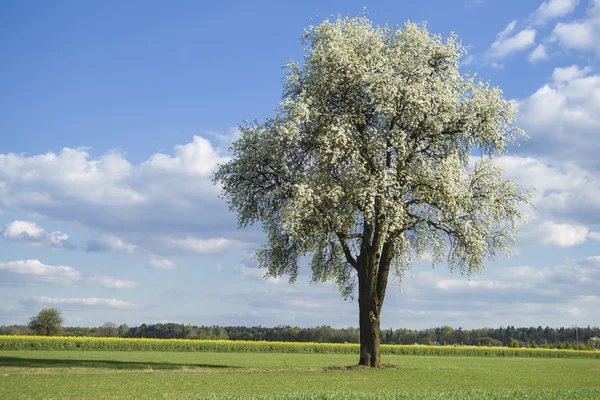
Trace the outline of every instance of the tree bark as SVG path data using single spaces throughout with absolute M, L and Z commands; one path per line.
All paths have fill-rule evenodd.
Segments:
M 377 368 L 381 366 L 380 347 L 380 317 L 385 294 L 391 261 L 393 257 L 393 244 L 388 242 L 383 245 L 382 254 L 374 253 L 376 249 L 363 249 L 357 261 L 358 267 L 359 301 L 360 355 L 359 365 Z
M 391 263 L 394 257 L 394 243 L 382 234 L 377 223 L 374 230 L 370 224 L 365 224 L 362 236 L 361 249 L 356 260 L 351 254 L 346 241 L 349 235 L 337 233 L 338 238 L 344 251 L 347 262 L 356 269 L 358 278 L 359 328 L 360 356 L 359 365 L 377 368 L 381 366 L 380 347 L 380 317 L 386 290 Z
M 372 307 L 373 303 L 371 299 L 367 297 L 366 300 L 359 298 L 360 330 L 360 336 L 361 340 L 360 347 L 360 356 L 359 365 L 377 368 L 381 366 L 380 351 L 380 315 L 376 307 Z

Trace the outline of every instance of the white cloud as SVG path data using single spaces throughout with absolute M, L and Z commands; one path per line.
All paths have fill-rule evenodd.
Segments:
M 287 324 L 305 326 L 327 325 L 341 327 L 346 327 L 357 324 L 358 310 L 356 302 L 343 301 L 336 289 L 325 285 L 316 285 L 305 282 L 299 282 L 295 285 L 265 285 L 252 292 L 252 286 L 248 285 L 248 291 L 234 295 L 222 295 L 223 302 L 231 304 L 235 313 L 230 315 L 226 323 L 231 324 L 262 325 L 276 325 Z
M 241 137 L 241 130 L 237 127 L 233 127 L 229 129 L 227 134 L 223 134 L 218 132 L 209 131 L 205 132 L 205 133 L 214 137 L 218 139 L 221 148 L 229 148 L 233 142 Z
M 120 238 L 110 235 L 105 235 L 98 237 L 94 238 L 87 241 L 84 246 L 85 250 L 89 252 L 117 252 L 131 254 L 135 253 L 137 249 L 137 246 L 123 242 Z
M 469 54 L 470 55 L 465 56 L 462 60 L 462 64 L 463 66 L 467 66 L 473 64 L 475 60 L 475 58 L 474 56 Z
M 49 153 L 30 157 L 13 154 L 0 154 L 0 180 L 5 182 L 10 196 L 6 203 L 10 206 L 16 203 L 23 203 L 33 205 L 54 205 L 62 199 L 76 199 L 89 204 L 96 204 L 119 205 L 140 203 L 144 200 L 144 196 L 137 193 L 122 181 L 132 172 L 132 166 L 119 153 L 109 153 L 98 159 L 90 160 L 90 155 L 82 149 L 76 149 L 64 148 L 60 154 Z M 13 185 L 21 185 L 20 193 L 16 193 L 11 190 Z M 39 189 L 34 192 L 33 188 Z
M 588 237 L 589 239 L 593 240 L 600 241 L 600 232 L 589 232 Z
M 298 299 L 291 299 L 286 302 L 288 306 L 295 308 L 303 308 L 314 309 L 321 308 L 324 306 L 320 302 L 316 300 Z
M 549 0 L 543 2 L 533 15 L 537 23 L 541 24 L 551 19 L 562 17 L 569 14 L 574 11 L 574 10 L 579 3 L 579 0 Z
M 497 39 L 500 40 L 505 38 L 509 36 L 514 30 L 516 26 L 517 22 L 517 20 L 512 20 L 506 27 L 506 28 L 497 35 Z
M 527 49 L 535 44 L 536 33 L 536 29 L 525 29 L 510 37 L 506 35 L 511 33 L 514 28 L 515 20 L 509 24 L 505 30 L 499 33 L 496 40 L 487 51 L 487 55 L 493 59 L 501 59 L 513 53 Z
M 565 48 L 577 50 L 594 50 L 600 53 L 600 1 L 594 0 L 586 18 L 567 23 L 563 22 L 558 22 L 551 34 L 551 40 L 557 41 Z
M 74 246 L 69 240 L 69 236 L 58 231 L 49 234 L 42 228 L 33 222 L 20 220 L 16 220 L 6 225 L 4 229 L 0 231 L 0 234 L 6 239 L 14 241 L 20 241 L 28 243 L 32 245 L 43 245 L 58 248 L 73 248 Z
M 268 283 L 275 284 L 284 283 L 288 282 L 288 277 L 279 277 L 275 278 L 266 276 L 266 269 L 263 269 L 255 267 L 249 267 L 244 264 L 241 264 L 233 269 L 238 272 L 241 280 L 251 279 L 254 280 L 260 280 Z
M 208 140 L 199 136 L 194 136 L 193 141 L 188 144 L 175 146 L 176 157 L 172 157 L 167 154 L 161 153 L 154 154 L 149 160 L 141 164 L 142 171 L 154 173 L 159 172 L 169 172 L 182 173 L 194 176 L 209 176 L 215 169 L 218 164 L 227 160 L 227 158 L 220 156 L 213 148 Z
M 212 238 L 206 239 L 190 237 L 183 239 L 167 239 L 166 244 L 169 249 L 201 254 L 219 253 L 227 250 L 235 246 L 241 245 L 242 244 L 234 240 L 223 238 Z
M 533 120 L 533 122 L 538 122 L 546 124 L 551 124 L 556 115 L 560 116 L 561 112 L 565 105 L 566 99 L 564 95 L 554 88 L 549 85 L 545 85 L 528 98 L 524 105 L 524 110 L 522 113 L 528 118 Z
M 600 224 L 600 176 L 592 171 L 581 168 L 571 162 L 543 161 L 534 157 L 503 156 L 495 158 L 495 163 L 503 169 L 506 177 L 518 181 L 522 187 L 526 188 L 533 185 L 537 190 L 535 197 L 536 209 L 527 208 L 527 218 L 529 222 L 520 236 L 527 239 L 531 242 L 537 242 L 544 233 L 541 227 L 543 221 L 566 222 L 573 226 L 583 226 L 592 227 L 596 224 Z M 577 232 L 582 232 L 582 228 L 578 228 Z
M 591 69 L 590 67 L 585 67 L 580 69 L 576 64 L 563 68 L 555 68 L 552 75 L 553 81 L 557 83 L 567 83 L 572 81 L 578 79 L 582 78 L 590 73 Z
M 436 282 L 436 288 L 439 289 L 444 290 L 461 291 L 467 289 L 501 290 L 518 287 L 522 287 L 520 283 L 511 282 L 511 283 L 495 281 L 458 279 L 444 279 Z
M 124 232 L 139 245 L 150 245 L 159 235 L 192 236 L 209 231 L 222 233 L 235 227 L 235 216 L 228 212 L 225 202 L 218 198 L 219 187 L 214 185 L 209 178 L 219 165 L 226 162 L 229 158 L 204 138 L 195 136 L 190 143 L 175 146 L 173 154 L 159 153 L 151 155 L 147 160 L 138 164 L 131 164 L 122 153 L 112 152 L 95 158 L 87 150 L 66 148 L 59 152 L 28 156 L 20 154 L 0 154 L 0 207 L 9 211 L 33 213 L 52 219 L 79 223 L 94 230 L 119 236 Z
M 24 260 L 2 263 L 0 263 L 0 273 L 10 274 L 2 280 L 9 283 L 13 281 L 17 283 L 22 282 L 50 284 L 64 286 L 73 286 L 82 282 L 84 278 L 80 271 L 71 267 L 59 265 L 53 266 L 43 264 L 38 260 Z M 140 286 L 138 283 L 107 276 L 95 274 L 85 279 L 90 283 L 96 283 L 106 288 L 117 289 L 133 289 Z
M 595 169 L 600 167 L 600 158 L 597 154 L 597 150 L 600 146 L 600 137 L 597 133 L 600 129 L 600 75 L 589 75 L 591 69 L 587 67 L 580 68 L 576 64 L 563 68 L 556 68 L 553 73 L 553 80 L 519 103 L 520 116 L 518 122 L 519 126 L 523 128 L 531 139 L 522 143 L 522 147 L 515 150 L 520 152 L 529 151 L 544 155 L 557 161 L 569 161 L 587 168 Z
M 599 315 L 597 310 L 600 305 L 597 288 L 600 283 L 600 257 L 590 257 L 567 265 L 557 265 L 548 267 L 516 266 L 501 268 L 491 268 L 482 275 L 472 276 L 470 281 L 465 277 L 456 277 L 444 269 L 431 271 L 416 272 L 414 278 L 407 278 L 401 283 L 402 292 L 389 286 L 382 318 L 382 326 L 391 327 L 401 317 L 406 327 L 421 329 L 446 324 L 471 328 L 502 325 L 532 326 L 543 325 L 567 325 L 578 322 L 582 323 Z M 312 285 L 300 281 L 295 285 L 266 285 L 263 289 L 232 296 L 222 296 L 226 302 L 232 302 L 239 307 L 240 314 L 231 319 L 249 324 L 270 323 L 311 324 L 316 325 L 326 318 L 329 325 L 341 327 L 352 325 L 356 326 L 357 310 L 357 301 L 343 301 L 335 289 L 326 285 Z M 585 319 L 572 319 L 569 309 L 577 306 Z M 255 280 L 262 279 L 258 273 L 250 272 Z
M 579 261 L 579 264 L 581 264 L 587 267 L 590 267 L 595 268 L 597 273 L 600 273 L 600 256 L 591 256 Z
M 32 304 L 67 306 L 95 307 L 102 308 L 131 309 L 137 307 L 135 304 L 112 298 L 56 298 L 44 296 L 35 296 L 25 301 L 25 303 Z
M 517 266 L 513 267 L 508 267 L 504 268 L 504 272 L 503 276 L 512 281 L 534 281 L 538 279 L 543 279 L 544 275 L 543 271 L 529 266 Z
M 148 262 L 147 267 L 152 269 L 171 270 L 176 268 L 176 264 L 171 261 L 167 259 L 153 258 Z
M 563 23 L 559 22 L 554 29 L 553 32 L 554 37 L 558 39 L 559 43 L 565 47 L 578 50 L 584 50 L 596 48 L 597 35 L 594 28 L 590 23 L 584 22 Z
M 75 246 L 69 242 L 69 236 L 66 234 L 59 232 L 61 231 L 55 231 L 57 232 L 53 232 L 48 236 L 48 240 L 49 242 L 51 247 L 64 248 L 74 248 Z
M 548 304 L 553 303 L 567 305 L 571 302 L 578 302 L 582 296 L 597 296 L 597 286 L 600 282 L 600 257 L 589 257 L 566 265 L 557 265 L 549 267 L 516 266 L 502 268 L 492 279 L 485 276 L 475 276 L 468 280 L 464 278 L 449 278 L 438 272 L 421 272 L 413 279 L 404 281 L 403 286 L 408 292 L 405 296 L 420 298 L 422 294 L 426 294 L 429 299 L 437 304 L 451 301 L 460 303 L 474 301 L 482 303 L 494 303 L 495 307 L 507 306 L 513 303 Z
M 6 283 L 14 279 L 34 282 L 67 286 L 71 286 L 77 284 L 82 280 L 82 276 L 80 272 L 72 267 L 59 265 L 53 266 L 43 264 L 38 260 L 23 260 L 0 263 L 0 272 L 7 273 L 12 276 L 3 279 Z
M 563 168 L 550 164 L 546 164 L 542 160 L 531 157 L 509 156 L 499 156 L 494 159 L 494 163 L 502 168 L 508 178 L 515 179 L 525 187 L 535 186 L 539 196 L 543 197 L 546 192 L 566 191 L 572 189 L 578 189 L 589 182 L 585 171 L 571 164 L 560 165 Z
M 95 275 L 89 278 L 90 282 L 99 284 L 106 288 L 115 289 L 134 289 L 140 286 L 140 284 L 135 282 L 120 279 L 108 276 L 99 275 Z
M 47 235 L 45 231 L 36 224 L 32 222 L 17 220 L 6 225 L 6 226 L 2 232 L 2 234 L 5 238 L 13 240 L 34 240 L 36 241 L 42 239 Z
M 222 272 L 225 268 L 222 264 L 218 264 L 216 268 L 217 272 Z
M 538 231 L 540 243 L 548 245 L 555 245 L 561 247 L 569 247 L 584 243 L 587 238 L 589 230 L 586 226 L 555 223 L 551 221 L 546 221 L 539 225 Z
M 242 279 L 247 278 L 255 278 L 264 279 L 266 273 L 266 269 L 253 268 L 245 266 L 247 265 L 242 264 L 234 268 L 235 271 L 239 273 Z
M 549 58 L 546 47 L 544 44 L 540 44 L 530 53 L 528 57 L 530 61 L 530 62 L 534 63 L 538 61 L 544 60 Z
M 580 0 L 549 0 L 543 2 L 537 10 L 528 17 L 529 25 L 515 34 L 514 33 L 518 23 L 517 19 L 512 21 L 505 27 L 505 29 L 497 34 L 496 39 L 485 53 L 484 57 L 491 66 L 495 68 L 502 67 L 496 60 L 504 58 L 514 53 L 526 50 L 535 45 L 537 32 L 531 24 L 536 25 L 542 25 L 546 22 L 551 19 L 562 17 L 571 13 L 576 7 Z M 539 44 L 528 56 L 529 61 L 533 63 L 549 58 L 547 46 L 543 44 Z M 559 33 L 555 33 L 552 37 L 555 38 Z

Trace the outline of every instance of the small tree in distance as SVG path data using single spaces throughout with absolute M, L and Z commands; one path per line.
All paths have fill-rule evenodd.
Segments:
M 37 316 L 31 317 L 30 321 L 28 325 L 31 330 L 33 330 L 36 335 L 45 336 L 52 336 L 60 334 L 62 327 L 63 319 L 61 311 L 55 308 L 45 308 L 40 311 Z
M 119 327 L 114 323 L 109 321 L 107 322 L 106 322 L 97 329 L 97 336 L 104 337 L 115 337 L 119 336 Z
M 495 259 L 499 253 L 509 254 L 518 222 L 522 220 L 521 203 L 531 201 L 530 194 L 502 176 L 502 170 L 492 163 L 492 156 L 502 153 L 524 133 L 512 124 L 517 111 L 512 103 L 503 99 L 501 90 L 459 72 L 459 62 L 466 50 L 453 34 L 445 40 L 428 32 L 425 26 L 406 22 L 403 29 L 395 26 L 375 27 L 364 17 L 340 18 L 309 27 L 303 36 L 306 52 L 303 65 L 290 61 L 284 84 L 284 97 L 276 115 L 265 122 L 241 125 L 241 137 L 232 144 L 233 158 L 215 172 L 214 181 L 222 185 L 223 195 L 237 215 L 241 227 L 261 221 L 269 242 L 257 252 L 258 263 L 273 277 L 289 274 L 291 282 L 296 281 L 300 259 L 308 254 L 314 282 L 335 279 L 343 296 L 350 297 L 357 282 L 360 335 L 360 365 L 380 367 L 380 318 L 390 271 L 401 279 L 411 264 L 428 252 L 436 264 L 446 262 L 451 270 L 469 275 L 482 272 L 487 258 Z
M 129 327 L 125 324 L 121 324 L 118 328 L 118 336 L 121 337 L 126 337 L 128 333 L 129 329 Z

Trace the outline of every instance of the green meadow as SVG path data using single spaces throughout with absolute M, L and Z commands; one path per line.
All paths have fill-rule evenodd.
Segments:
M 319 354 L 224 352 L 189 352 L 45 350 L 0 350 L 0 398 L 13 399 L 146 399 L 151 398 L 174 399 L 330 399 L 497 399 L 600 399 L 600 360 L 563 358 L 387 355 L 382 358 L 387 367 L 377 370 L 353 367 L 357 360 L 356 354 Z

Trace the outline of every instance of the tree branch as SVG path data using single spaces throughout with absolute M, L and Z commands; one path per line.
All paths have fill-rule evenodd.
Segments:
M 340 236 L 347 240 L 348 239 L 355 239 L 362 238 L 364 234 L 360 233 L 348 234 L 344 234 L 337 232 L 336 231 L 336 235 Z
M 339 240 L 345 255 L 347 261 L 350 265 L 358 271 L 358 264 L 357 260 L 353 257 L 346 241 L 346 236 L 340 233 L 336 232 L 336 234 Z

